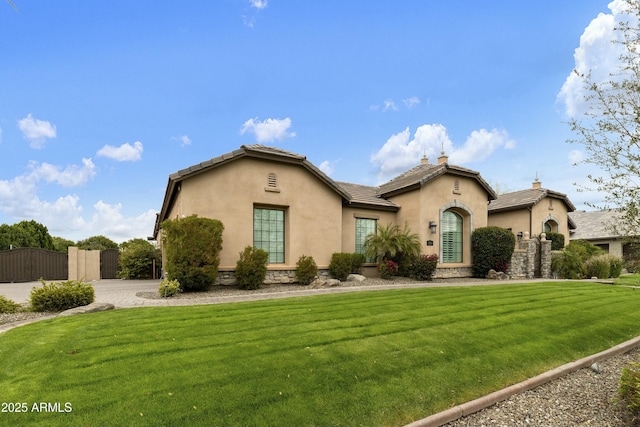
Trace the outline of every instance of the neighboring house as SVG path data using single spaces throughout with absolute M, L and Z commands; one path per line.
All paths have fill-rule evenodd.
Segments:
M 489 217 L 487 222 L 491 226 L 497 226 L 509 229 L 520 239 L 527 233 L 532 237 L 542 233 L 553 232 L 560 233 L 565 236 L 565 245 L 569 243 L 570 237 L 570 231 L 576 227 L 567 213 L 575 211 L 575 207 L 565 194 L 543 188 L 537 177 L 531 188 L 524 190 L 498 195 L 497 199 L 491 201 L 488 210 Z
M 571 236 L 571 240 L 586 240 L 611 254 L 616 256 L 631 255 L 633 249 L 627 237 L 620 235 L 614 231 L 614 226 L 621 214 L 616 210 L 601 210 L 599 211 L 577 211 L 570 213 L 570 218 L 576 223 L 576 228 Z
M 408 224 L 412 232 L 417 233 L 422 243 L 422 254 L 439 254 L 440 262 L 435 277 L 471 276 L 471 234 L 474 229 L 487 226 L 487 206 L 497 195 L 477 171 L 447 164 L 448 159 L 443 153 L 438 159 L 438 164 L 429 164 L 426 158 L 417 166 L 380 186 L 368 186 L 334 181 L 301 155 L 273 147 L 258 145 L 243 145 L 239 149 L 170 175 L 162 207 L 157 219 L 153 236 L 161 244 L 161 224 L 164 220 L 194 215 L 219 219 L 225 225 L 219 271 L 231 274 L 243 248 L 249 244 L 269 251 L 268 281 L 286 281 L 291 277 L 297 261 L 301 255 L 313 256 L 320 269 L 327 269 L 333 252 L 362 252 L 365 237 L 376 230 L 377 224 Z

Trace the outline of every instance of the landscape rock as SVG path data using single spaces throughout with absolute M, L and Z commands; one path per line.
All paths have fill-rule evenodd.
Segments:
M 116 307 L 112 304 L 108 303 L 94 303 L 96 302 L 90 304 L 66 310 L 57 315 L 60 316 L 69 316 L 77 314 L 82 314 L 110 310 L 114 309 Z
M 511 278 L 505 273 L 503 272 L 496 272 L 495 270 L 491 269 L 487 274 L 486 279 L 493 280 L 507 280 Z
M 318 278 L 312 282 L 309 286 L 311 288 L 320 288 L 333 287 L 340 286 L 341 282 L 337 279 L 332 279 Z
M 346 281 L 351 282 L 349 281 L 354 281 L 361 282 L 367 279 L 366 278 L 366 277 L 362 275 L 358 274 L 351 274 L 347 277 Z

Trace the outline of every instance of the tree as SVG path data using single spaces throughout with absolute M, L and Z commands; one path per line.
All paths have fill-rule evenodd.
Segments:
M 596 81 L 591 72 L 581 73 L 574 71 L 582 81 L 587 109 L 583 115 L 569 121 L 570 128 L 578 137 L 567 142 L 583 144 L 588 154 L 583 162 L 598 166 L 603 172 L 601 176 L 588 175 L 590 185 L 580 187 L 584 190 L 595 190 L 604 194 L 604 206 L 593 206 L 603 208 L 618 207 L 622 215 L 615 232 L 622 235 L 639 235 L 640 226 L 640 31 L 638 23 L 640 16 L 640 0 L 625 0 L 627 19 L 618 23 L 616 29 L 622 37 L 611 42 L 622 46 L 618 69 L 610 74 L 606 81 Z
M 118 249 L 118 244 L 106 237 L 101 235 L 93 236 L 83 240 L 77 242 L 78 248 L 84 250 L 99 250 L 114 249 Z
M 75 242 L 74 242 L 70 240 L 59 237 L 54 236 L 53 238 L 54 248 L 55 251 L 63 252 L 67 252 L 68 251 L 68 247 L 73 246 L 75 246 Z
M 120 245 L 119 268 L 119 276 L 126 279 L 149 279 L 153 278 L 154 266 L 155 259 L 155 266 L 161 266 L 161 253 L 155 246 L 146 240 L 137 238 L 124 242 Z
M 52 236 L 49 233 L 47 227 L 33 220 L 25 220 L 18 223 L 11 225 L 4 224 L 0 225 L 0 250 L 7 250 L 13 247 L 19 248 L 23 247 L 38 248 L 54 250 L 54 244 Z

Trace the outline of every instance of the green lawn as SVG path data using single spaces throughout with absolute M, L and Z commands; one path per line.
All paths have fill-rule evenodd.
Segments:
M 237 425 L 328 426 L 332 425 L 395 426 L 404 424 L 525 379 L 578 358 L 596 353 L 640 334 L 640 291 L 629 288 L 577 282 L 469 287 L 406 289 L 361 292 L 222 305 L 127 309 L 48 320 L 18 328 L 0 335 L 0 402 L 4 402 L 0 425 L 84 426 Z M 49 409 L 71 412 L 35 412 L 41 402 L 49 403 Z M 6 412 L 16 406 L 25 402 L 27 413 Z

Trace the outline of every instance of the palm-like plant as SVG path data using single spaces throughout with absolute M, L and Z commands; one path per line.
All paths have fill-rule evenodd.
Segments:
M 390 224 L 378 226 L 376 232 L 368 235 L 364 242 L 365 254 L 368 259 L 375 259 L 379 265 L 383 260 L 392 258 L 399 254 L 403 254 L 409 256 L 419 256 L 421 249 L 421 243 L 418 234 L 412 233 L 406 222 L 402 229 L 396 224 Z

